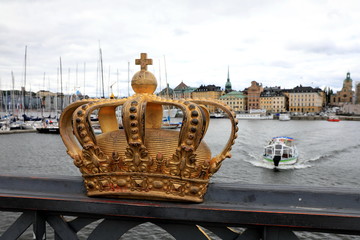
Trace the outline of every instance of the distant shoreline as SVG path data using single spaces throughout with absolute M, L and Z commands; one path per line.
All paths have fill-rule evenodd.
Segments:
M 327 120 L 328 118 L 329 117 L 321 116 L 291 116 L 291 120 Z M 350 116 L 336 115 L 340 120 L 355 121 L 360 121 L 360 116 Z M 277 119 L 279 118 L 275 118 L 275 116 L 274 115 L 274 119 Z

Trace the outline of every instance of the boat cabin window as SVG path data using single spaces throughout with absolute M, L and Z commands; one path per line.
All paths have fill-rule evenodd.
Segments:
M 290 153 L 290 149 L 286 148 L 284 148 L 283 151 L 283 156 L 284 158 L 288 158 Z
M 275 145 L 275 149 L 281 149 L 282 147 L 282 145 Z
M 266 151 L 267 156 L 268 155 L 272 155 L 273 152 L 271 148 L 267 148 Z

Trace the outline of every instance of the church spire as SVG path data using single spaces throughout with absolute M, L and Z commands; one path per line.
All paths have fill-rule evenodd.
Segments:
M 227 93 L 232 91 L 232 86 L 230 81 L 229 70 L 229 65 L 228 68 L 228 72 L 227 81 L 225 85 L 225 92 Z
M 230 82 L 229 69 L 229 65 L 228 67 L 228 73 L 227 82 Z

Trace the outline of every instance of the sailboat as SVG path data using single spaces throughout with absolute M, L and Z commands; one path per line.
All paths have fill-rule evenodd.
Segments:
M 59 134 L 60 132 L 58 124 L 58 122 L 53 119 L 49 118 L 43 118 L 41 122 L 40 126 L 37 126 L 36 129 L 38 133 L 48 133 Z M 60 58 L 60 72 L 61 90 L 61 111 L 62 113 L 63 107 L 63 102 L 62 83 L 62 67 L 61 56 Z M 57 114 L 57 109 L 56 112 Z
M 181 126 L 181 122 L 175 123 L 171 122 L 171 119 L 177 116 L 178 109 L 168 105 L 164 105 L 166 106 L 163 106 L 163 123 L 162 128 L 169 129 L 175 129 L 180 127 Z M 168 99 L 169 97 L 169 85 L 167 81 L 166 61 L 166 60 L 164 55 L 165 78 L 166 82 L 166 95 Z M 161 82 L 161 73 L 159 68 L 160 79 L 159 79 Z
M 165 129 L 175 129 L 180 127 L 181 126 L 181 122 L 175 123 L 170 121 L 170 116 L 166 117 L 163 117 L 163 121 L 162 128 Z

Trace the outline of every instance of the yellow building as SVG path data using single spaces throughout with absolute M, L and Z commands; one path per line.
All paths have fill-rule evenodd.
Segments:
M 325 103 L 325 94 L 320 88 L 304 87 L 300 85 L 300 86 L 293 88 L 295 89 L 288 90 L 287 95 L 288 93 L 289 99 L 289 111 L 292 112 L 306 113 L 309 112 L 321 112 Z
M 231 107 L 234 111 L 238 112 L 242 112 L 246 110 L 246 96 L 241 92 L 236 91 L 232 91 L 220 97 L 220 101 L 221 101 Z
M 202 99 L 214 99 L 218 100 L 222 94 L 223 93 L 220 86 L 210 85 L 204 86 L 206 85 L 201 85 L 201 86 L 192 92 L 192 98 L 197 99 L 195 98 Z M 217 110 L 212 106 L 207 106 L 210 112 L 216 112 Z
M 271 88 L 266 87 L 260 95 L 260 109 L 264 109 L 269 113 L 273 113 L 286 112 L 288 111 L 287 107 L 288 105 L 287 96 L 285 96 L 280 88 L 281 87 L 269 87 Z

